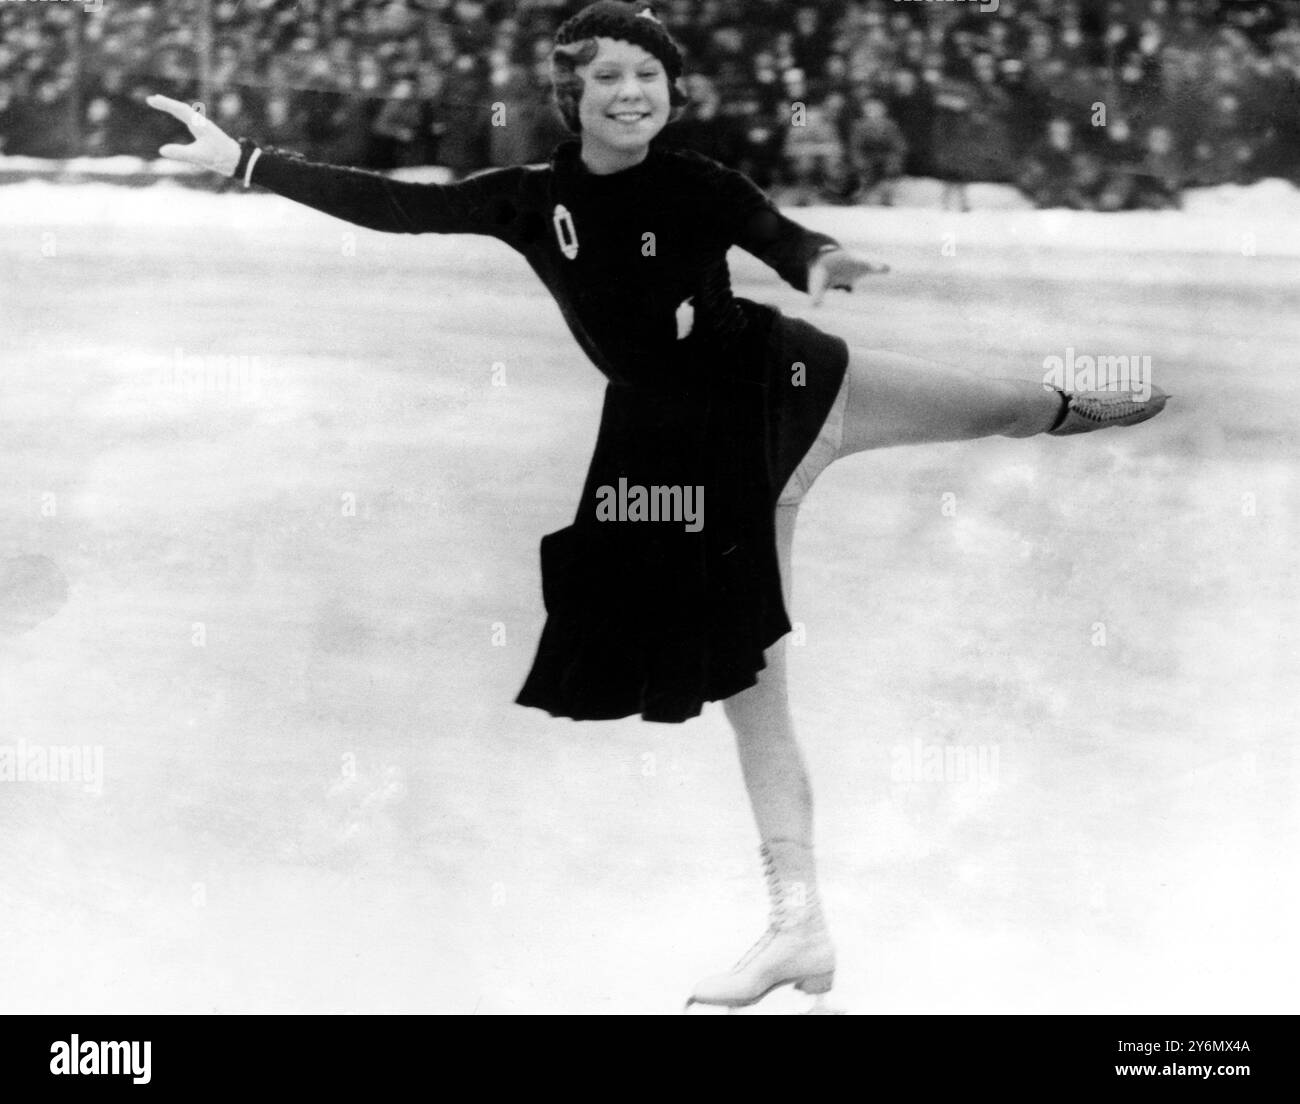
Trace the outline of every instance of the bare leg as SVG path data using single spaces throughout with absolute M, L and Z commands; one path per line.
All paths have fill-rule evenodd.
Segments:
M 808 994 L 824 994 L 832 987 L 835 971 L 835 953 L 821 908 L 813 849 L 812 798 L 807 772 L 794 733 L 787 692 L 784 637 L 765 652 L 767 666 L 759 672 L 756 685 L 723 701 L 725 712 L 735 732 L 742 771 L 762 844 L 763 869 L 770 903 L 769 925 L 761 938 L 730 971 L 703 979 L 696 986 L 686 1007 L 696 1003 L 738 1007 L 754 1003 L 777 985 L 792 984 Z M 798 506 L 795 500 L 776 506 L 776 539 L 785 600 L 789 606 L 791 586 L 790 563 Z
M 724 711 L 735 733 L 743 776 L 761 839 L 765 840 L 791 840 L 810 846 L 812 842 L 812 795 L 806 768 L 795 736 L 788 695 L 785 641 L 784 637 L 765 651 L 766 667 L 759 672 L 757 684 L 723 701 Z M 791 589 L 791 556 L 798 505 L 776 507 L 777 548 L 786 603 L 789 608 Z
M 963 440 L 995 435 L 1026 438 L 1051 428 L 1062 411 L 1061 394 L 1044 388 L 1040 381 L 989 378 L 902 354 L 880 350 L 854 350 L 850 358 L 848 397 L 840 456 L 871 449 L 910 444 Z

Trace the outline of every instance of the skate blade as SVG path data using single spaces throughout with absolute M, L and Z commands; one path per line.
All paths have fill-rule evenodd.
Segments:
M 802 1015 L 847 1015 L 846 1009 L 832 1007 L 826 1004 L 823 998 L 819 997 L 814 1003 L 812 1007 L 805 1011 Z
M 688 998 L 681 1011 L 681 1015 L 691 1014 L 693 1006 L 701 1011 L 695 1014 L 725 1014 L 732 1015 L 742 1012 L 753 1014 L 761 1011 L 759 1007 L 772 993 L 788 985 L 794 990 L 813 997 L 812 1006 L 801 1012 L 787 1012 L 783 1014 L 820 1015 L 846 1015 L 846 1010 L 829 1006 L 827 999 L 833 974 L 805 979 L 801 982 L 786 981 L 777 983 L 749 1001 L 735 1004 L 717 1004 Z

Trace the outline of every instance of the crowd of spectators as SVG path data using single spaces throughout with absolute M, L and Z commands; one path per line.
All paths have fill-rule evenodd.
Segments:
M 965 205 L 965 184 L 976 181 L 1013 182 L 1041 205 L 1102 209 L 1177 205 L 1183 187 L 1279 176 L 1300 179 L 1300 5 L 1289 0 L 1002 0 L 997 6 L 969 0 L 658 0 L 657 13 L 688 50 L 690 105 L 663 136 L 742 169 L 788 202 L 891 203 L 901 176 L 935 177 L 945 182 L 945 202 Z M 0 3 L 0 153 L 45 157 L 127 154 L 149 158 L 176 136 L 174 122 L 142 104 L 150 91 L 199 101 L 227 132 L 302 151 L 312 159 L 382 168 L 443 164 L 458 176 L 489 166 L 544 160 L 566 132 L 548 99 L 552 31 L 583 0 L 170 0 L 166 3 L 105 1 L 94 13 L 75 3 Z

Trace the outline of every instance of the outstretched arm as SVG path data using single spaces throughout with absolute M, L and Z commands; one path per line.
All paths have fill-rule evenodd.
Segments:
M 247 140 L 236 142 L 202 114 L 179 101 L 155 94 L 145 102 L 185 123 L 196 141 L 189 145 L 166 144 L 158 152 L 167 157 L 265 187 L 285 197 L 347 221 L 374 230 L 397 233 L 473 233 L 499 235 L 510 221 L 510 206 L 497 177 L 515 170 L 500 170 L 451 184 L 419 184 L 395 181 L 376 173 L 307 161 L 298 155 L 260 148 Z
M 846 250 L 832 237 L 806 228 L 784 215 L 760 189 L 741 173 L 726 168 L 717 182 L 726 209 L 734 213 L 733 238 L 735 243 L 771 267 L 797 290 L 808 292 L 817 306 L 830 286 L 849 291 L 860 276 L 888 272 L 888 266 L 862 258 Z

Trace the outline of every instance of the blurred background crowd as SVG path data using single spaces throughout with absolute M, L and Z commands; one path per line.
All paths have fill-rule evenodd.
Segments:
M 1300 4 L 1294 0 L 1002 0 L 995 6 L 967 0 L 659 0 L 655 10 L 688 50 L 690 106 L 662 137 L 744 170 L 785 203 L 891 203 L 901 176 L 944 180 L 945 202 L 964 207 L 966 183 L 1012 182 L 1040 205 L 1109 210 L 1177 205 L 1185 187 L 1280 177 L 1300 182 Z M 178 133 L 173 121 L 142 104 L 150 91 L 199 102 L 227 132 L 300 151 L 312 159 L 380 168 L 441 164 L 458 177 L 488 166 L 545 160 L 566 132 L 549 101 L 550 35 L 583 0 L 104 0 L 96 13 L 76 3 L 0 2 L 0 153 L 52 158 L 124 154 L 150 158 Z

